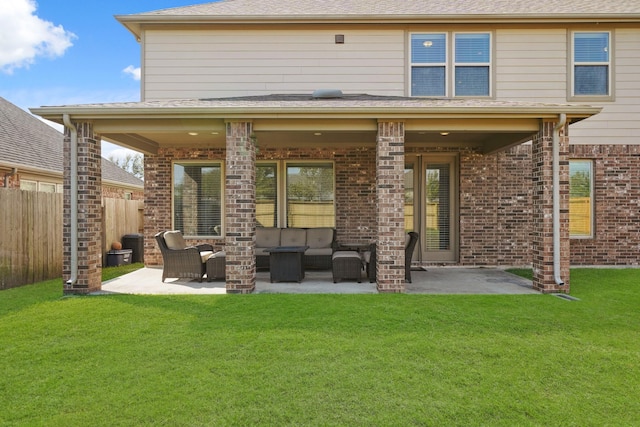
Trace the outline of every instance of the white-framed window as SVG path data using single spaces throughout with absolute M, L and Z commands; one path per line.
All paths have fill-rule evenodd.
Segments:
M 37 191 L 38 185 L 37 181 L 23 180 L 21 178 L 20 183 L 20 188 L 21 190 L 32 191 Z
M 51 193 L 55 193 L 56 191 L 56 185 L 55 183 L 51 183 L 39 182 L 38 187 L 38 191 L 43 192 Z
M 447 96 L 447 77 L 447 34 L 443 33 L 429 33 L 425 34 L 411 34 L 411 96 L 426 96 L 443 97 Z
M 611 41 L 611 33 L 607 31 L 601 32 L 577 31 L 572 33 L 572 87 L 571 96 L 576 98 L 587 97 L 610 97 L 612 94 L 611 67 L 612 62 Z
M 421 96 L 446 97 L 450 94 L 455 97 L 490 97 L 492 93 L 492 35 L 488 32 L 481 32 L 455 33 L 414 33 L 410 35 L 411 78 L 410 91 L 411 96 Z
M 321 161 L 259 161 L 256 166 L 256 219 L 260 226 L 271 227 L 275 226 L 286 227 L 335 227 L 335 175 L 333 162 Z
M 177 161 L 173 164 L 172 182 L 173 188 L 172 194 L 173 202 L 172 212 L 174 229 L 182 231 L 183 235 L 191 237 L 214 237 L 223 235 L 224 189 L 224 171 L 222 162 L 203 162 Z
M 594 222 L 594 211 L 593 170 L 593 160 L 569 160 L 570 188 L 570 196 L 569 217 L 570 237 L 575 238 L 589 238 L 593 237 Z

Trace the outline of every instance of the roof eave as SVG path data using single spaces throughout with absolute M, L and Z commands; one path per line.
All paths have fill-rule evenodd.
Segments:
M 162 15 L 139 14 L 135 15 L 116 15 L 115 18 L 140 40 L 143 27 L 155 25 L 190 25 L 213 24 L 221 25 L 238 24 L 258 24 L 262 25 L 277 24 L 422 24 L 516 24 L 580 23 L 635 23 L 640 22 L 640 14 L 501 14 L 449 15 L 351 15 L 347 14 L 339 15 L 275 15 L 271 16 L 259 15 Z
M 273 108 L 273 106 L 255 107 L 165 107 L 161 108 L 145 107 L 112 108 L 98 107 L 44 107 L 31 109 L 32 113 L 57 123 L 62 123 L 63 114 L 67 114 L 75 120 L 126 119 L 191 118 L 251 119 L 326 118 L 345 119 L 352 118 L 369 118 L 373 119 L 388 118 L 459 118 L 472 116 L 478 117 L 531 118 L 552 118 L 563 113 L 569 118 L 580 120 L 599 113 L 603 108 L 585 105 L 548 105 L 532 107 L 496 106 L 444 106 L 426 107 L 409 106 L 405 107 L 379 106 L 338 107 L 334 105 L 319 107 L 287 107 Z

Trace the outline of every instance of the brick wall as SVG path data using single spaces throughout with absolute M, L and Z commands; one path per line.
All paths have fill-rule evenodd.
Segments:
M 103 198 L 108 198 L 121 199 L 125 198 L 126 193 L 131 193 L 131 200 L 144 200 L 144 192 L 142 189 L 138 190 L 127 189 L 125 188 L 107 185 L 103 185 L 102 192 Z
M 431 151 L 435 153 L 459 152 L 460 224 L 460 265 L 530 266 L 532 258 L 532 230 L 531 226 L 532 204 L 532 165 L 530 145 L 520 145 L 504 152 L 485 156 L 471 149 L 443 148 Z M 598 159 L 594 166 L 597 216 L 594 239 L 571 239 L 571 261 L 573 265 L 640 265 L 640 169 L 637 165 L 640 160 L 640 146 L 570 146 L 570 159 Z M 364 147 L 304 148 L 279 149 L 259 147 L 257 160 L 326 160 L 335 162 L 336 196 L 336 224 L 338 239 L 342 241 L 366 243 L 376 238 L 376 200 L 375 179 L 376 149 L 372 144 Z M 162 261 L 153 236 L 157 231 L 171 228 L 171 160 L 225 160 L 225 149 L 183 149 L 161 149 L 157 156 L 145 156 L 145 189 L 147 196 L 145 207 L 145 262 L 150 265 L 160 265 Z M 416 148 L 408 148 L 406 155 L 426 152 Z M 222 248 L 223 241 L 208 241 L 218 248 Z
M 93 132 L 93 127 L 91 123 L 75 123 L 77 130 L 77 183 L 78 209 L 77 226 L 78 274 L 76 282 L 71 284 L 65 284 L 64 293 L 88 293 L 101 289 L 102 249 L 102 212 L 101 143 L 100 137 Z M 70 195 L 71 181 L 70 160 L 71 152 L 70 133 L 69 129 L 65 127 L 64 150 L 64 179 L 63 214 L 64 218 L 63 231 L 63 279 L 66 283 L 72 276 L 71 265 L 71 253 L 72 237 L 70 220 L 71 216 L 71 199 Z
M 462 151 L 460 157 L 460 256 L 459 261 L 461 265 L 530 265 L 531 261 L 531 183 L 531 145 L 522 145 L 500 153 L 489 155 L 483 155 L 473 151 Z
M 594 230 L 594 238 L 579 239 L 571 239 L 571 259 L 573 265 L 640 265 L 640 145 L 581 145 L 570 147 L 570 158 L 575 159 L 593 159 L 595 180 L 594 188 L 596 220 Z

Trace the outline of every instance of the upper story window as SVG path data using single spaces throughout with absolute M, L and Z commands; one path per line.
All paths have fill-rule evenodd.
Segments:
M 611 95 L 611 51 L 610 44 L 611 34 L 608 32 L 573 32 L 572 54 L 573 64 L 573 90 L 572 95 L 576 97 L 598 97 Z
M 422 33 L 411 35 L 411 96 L 424 96 L 445 97 L 451 94 L 455 97 L 487 97 L 491 95 L 491 33 Z

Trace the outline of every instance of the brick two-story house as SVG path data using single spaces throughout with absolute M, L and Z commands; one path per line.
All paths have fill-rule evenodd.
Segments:
M 637 264 L 640 242 L 640 173 L 637 167 L 640 102 L 640 3 L 624 1 L 557 0 L 523 1 L 392 1 L 230 0 L 125 16 L 116 18 L 140 41 L 142 66 L 141 102 L 34 108 L 35 114 L 66 125 L 69 163 L 87 165 L 71 172 L 82 188 L 100 173 L 100 138 L 145 152 L 145 261 L 152 265 L 162 261 L 151 237 L 159 230 L 180 228 L 192 242 L 207 241 L 227 251 L 227 292 L 251 292 L 255 286 L 255 230 L 257 225 L 296 226 L 332 225 L 341 241 L 377 243 L 377 282 L 380 292 L 404 291 L 404 232 L 415 229 L 421 236 L 413 261 L 422 264 L 533 266 L 535 287 L 544 292 L 568 292 L 570 264 Z M 94 228 L 70 225 L 64 234 L 78 236 L 80 270 L 72 272 L 67 258 L 64 278 L 72 278 L 65 292 L 87 292 L 100 288 L 99 256 L 83 243 L 93 239 Z M 84 212 L 99 214 L 92 199 L 75 199 Z

